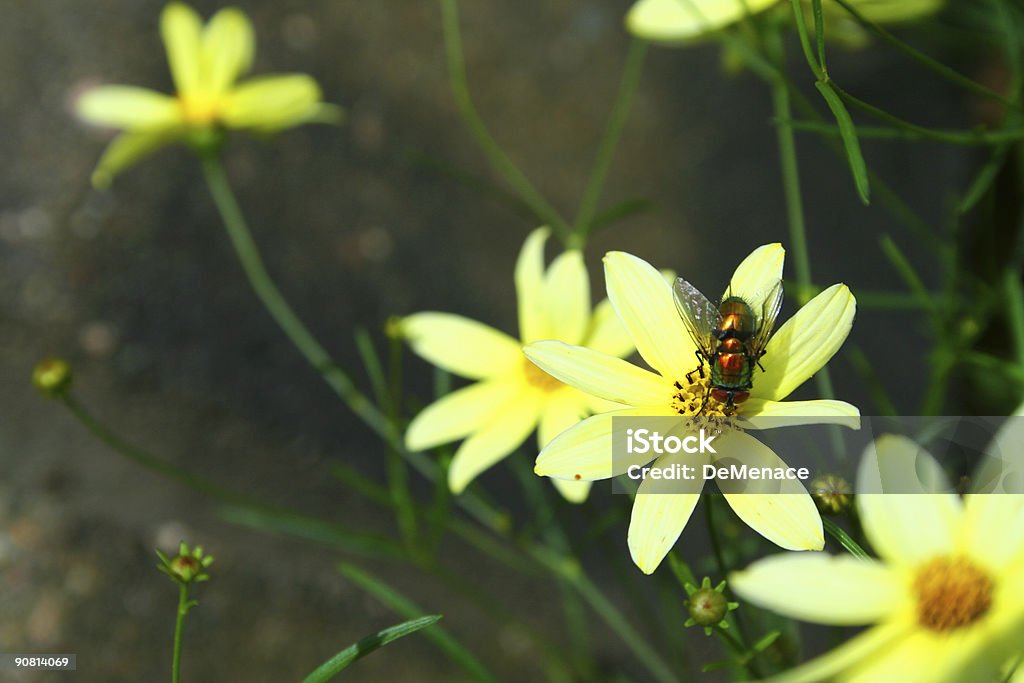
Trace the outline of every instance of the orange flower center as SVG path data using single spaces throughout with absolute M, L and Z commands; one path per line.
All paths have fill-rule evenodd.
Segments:
M 953 557 L 939 557 L 928 562 L 918 572 L 913 585 L 918 600 L 917 611 L 919 623 L 929 629 L 942 632 L 967 626 L 981 617 L 990 609 L 992 601 L 993 581 L 986 572 L 965 558 Z
M 529 385 L 547 392 L 551 392 L 565 386 L 562 382 L 548 374 L 543 370 L 524 357 L 523 362 L 523 370 L 526 381 Z

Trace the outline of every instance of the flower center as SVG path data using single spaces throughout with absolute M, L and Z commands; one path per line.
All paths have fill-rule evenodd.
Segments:
M 935 631 L 947 631 L 969 625 L 985 614 L 990 608 L 992 601 L 993 583 L 988 574 L 967 559 L 956 557 L 939 557 L 928 562 L 918 572 L 913 585 L 918 600 L 917 609 L 918 619 L 921 625 Z
M 216 96 L 199 92 L 186 95 L 179 95 L 178 101 L 184 118 L 189 123 L 196 126 L 205 126 L 213 123 L 217 119 L 219 102 Z
M 562 382 L 553 377 L 524 357 L 523 362 L 523 371 L 527 384 L 546 392 L 551 392 L 565 386 Z
M 732 412 L 726 412 L 726 405 L 709 397 L 710 378 L 701 378 L 695 372 L 690 375 L 692 381 L 684 377 L 674 383 L 675 392 L 671 400 L 671 408 L 680 415 L 693 417 L 689 425 L 694 428 L 701 427 L 723 431 L 730 429 L 738 429 L 732 419 L 736 413 L 737 406 L 732 406 Z

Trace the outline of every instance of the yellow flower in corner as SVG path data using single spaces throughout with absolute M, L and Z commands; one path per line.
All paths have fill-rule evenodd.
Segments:
M 93 184 L 99 187 L 108 185 L 116 174 L 157 149 L 176 142 L 189 141 L 198 145 L 210 144 L 222 128 L 245 129 L 270 133 L 312 121 L 337 119 L 340 109 L 322 103 L 320 89 L 313 77 L 303 74 L 261 76 L 241 83 L 236 82 L 251 66 L 254 53 L 253 29 L 247 16 L 237 8 L 226 8 L 217 12 L 205 26 L 197 13 L 185 4 L 175 2 L 166 6 L 162 12 L 160 28 L 177 94 L 171 96 L 144 88 L 124 85 L 99 86 L 84 92 L 75 105 L 79 116 L 88 122 L 124 130 L 107 148 L 93 174 Z
M 550 377 L 525 358 L 521 345 L 541 339 L 561 339 L 619 357 L 631 354 L 633 347 L 606 299 L 591 310 L 589 280 L 580 250 L 568 250 L 557 257 L 545 273 L 543 250 L 549 231 L 541 227 L 526 239 L 515 268 L 520 334 L 519 340 L 481 323 L 448 313 L 424 312 L 408 316 L 401 321 L 401 330 L 416 354 L 451 373 L 477 381 L 438 400 L 418 414 L 405 434 L 408 449 L 418 451 L 465 438 L 455 454 L 448 473 L 449 489 L 459 494 L 475 477 L 517 449 L 536 428 L 540 448 L 588 414 L 613 407 Z M 565 498 L 578 503 L 586 498 L 591 482 L 559 481 L 554 483 Z
M 1024 638 L 1024 506 L 1019 493 L 971 494 L 962 499 L 954 493 L 862 493 L 856 499 L 865 533 L 880 559 L 861 559 L 850 556 L 782 555 L 761 560 L 730 578 L 729 586 L 745 600 L 796 619 L 841 626 L 874 625 L 836 649 L 772 680 L 784 681 L 915 681 L 934 683 L 1005 680 L 1007 663 L 1017 663 Z M 938 464 L 914 443 L 903 437 L 886 435 L 874 444 L 878 462 L 901 463 L 910 470 L 940 472 Z
M 633 407 L 593 415 L 546 446 L 537 459 L 535 473 L 557 479 L 598 480 L 622 475 L 631 463 L 612 455 L 614 417 L 693 417 L 717 424 L 726 407 L 712 400 L 702 408 L 710 380 L 696 374 L 695 346 L 676 308 L 671 287 L 657 270 L 643 260 L 624 252 L 610 252 L 604 258 L 608 296 L 638 351 L 654 372 L 593 350 L 554 341 L 543 341 L 526 346 L 525 354 L 540 367 L 563 382 L 604 399 Z M 749 399 L 736 405 L 736 413 L 750 428 L 780 426 L 781 420 L 757 418 L 786 418 L 785 424 L 832 422 L 859 427 L 859 410 L 848 403 L 833 400 L 781 401 L 825 365 L 845 341 L 855 316 L 856 301 L 845 285 L 837 284 L 820 293 L 774 333 L 761 360 L 765 372 L 755 372 Z M 635 564 L 648 575 L 656 569 L 678 538 L 699 499 L 703 480 L 695 477 L 690 490 L 659 491 L 659 480 L 644 479 L 635 498 L 627 542 Z M 727 502 L 744 522 L 776 545 L 792 550 L 820 550 L 824 543 L 821 519 L 806 488 L 794 481 L 793 491 L 777 494 L 725 494 Z M 754 310 L 762 310 L 761 301 L 781 278 L 785 251 L 778 243 L 757 248 L 737 267 L 730 284 L 731 293 L 747 300 Z M 720 424 L 725 431 L 715 443 L 721 453 L 740 453 L 768 467 L 786 466 L 775 453 L 745 432 Z M 691 455 L 663 455 L 655 464 L 662 468 L 685 456 L 687 465 L 697 463 Z
M 747 16 L 757 14 L 777 5 L 789 5 L 788 0 L 638 0 L 627 14 L 626 23 L 629 31 L 639 37 L 655 42 L 671 44 L 686 44 L 740 21 Z M 868 20 L 878 23 L 898 23 L 914 20 L 934 13 L 944 4 L 944 0 L 849 0 L 849 4 Z M 829 17 L 842 23 L 842 32 L 847 33 L 853 28 L 852 19 L 842 7 L 830 0 L 822 0 L 826 15 L 826 34 Z M 804 3 L 809 7 L 809 0 Z

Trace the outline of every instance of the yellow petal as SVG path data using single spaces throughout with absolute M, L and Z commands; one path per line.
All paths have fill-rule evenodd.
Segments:
M 637 406 L 668 407 L 672 392 L 663 378 L 619 358 L 578 346 L 574 346 L 556 341 L 541 341 L 525 346 L 523 352 L 532 362 L 549 374 L 561 381 L 588 393 L 616 403 Z
M 517 259 L 514 278 L 517 294 L 520 337 L 524 344 L 539 340 L 555 338 L 549 329 L 547 316 L 545 315 L 544 246 L 550 232 L 548 228 L 543 227 L 535 230 L 527 237 Z
M 150 90 L 138 87 L 113 85 L 94 88 L 83 93 L 76 103 L 77 114 L 83 119 L 94 124 L 132 130 L 166 128 L 181 124 L 181 111 L 176 100 L 166 95 Z
M 519 343 L 509 336 L 486 325 L 458 315 L 434 312 L 425 312 L 411 315 L 401 320 L 401 331 L 410 344 L 414 352 L 435 365 L 455 374 L 473 379 L 494 377 L 515 372 L 525 363 Z
M 551 264 L 545 278 L 545 305 L 551 338 L 573 344 L 581 343 L 586 332 L 590 314 L 590 288 L 589 279 L 581 251 L 571 250 L 561 253 Z
M 649 415 L 649 410 L 641 408 L 612 411 L 592 416 L 554 438 L 539 454 L 534 470 L 537 475 L 563 479 L 592 481 L 606 479 L 625 473 L 630 465 L 645 465 L 652 459 L 651 455 L 635 454 L 628 458 L 625 453 L 613 458 L 613 429 L 619 433 L 619 438 L 625 439 L 625 429 L 637 426 L 636 420 L 624 420 L 620 418 L 641 418 Z
M 1024 501 L 1020 495 L 993 494 L 973 494 L 965 496 L 965 511 L 964 522 L 960 530 L 957 545 L 983 565 L 997 570 L 1001 570 L 1024 553 Z
M 760 317 L 765 299 L 782 278 L 786 250 L 778 243 L 771 243 L 757 248 L 742 261 L 735 271 L 724 294 L 740 297 L 748 303 L 758 317 Z
M 779 0 L 639 0 L 630 10 L 626 19 L 627 28 L 632 33 L 647 40 L 672 44 L 684 43 L 739 21 L 749 13 L 757 13 L 776 3 Z
M 493 413 L 521 391 L 521 385 L 506 378 L 501 378 L 477 383 L 450 393 L 423 409 L 410 423 L 405 437 L 406 447 L 412 451 L 419 451 L 462 438 L 482 427 L 484 423 Z
M 108 145 L 91 176 L 92 184 L 98 189 L 103 189 L 109 186 L 116 175 L 155 151 L 178 140 L 182 134 L 179 129 L 157 129 L 124 132 L 118 136 Z
M 639 353 L 650 366 L 673 382 L 697 366 L 694 346 L 675 307 L 671 286 L 656 269 L 641 259 L 623 252 L 609 252 L 604 259 L 608 297 Z
M 765 356 L 760 360 L 766 371 L 755 378 L 750 397 L 774 400 L 782 400 L 824 366 L 844 343 L 851 329 L 856 309 L 856 300 L 844 284 L 836 284 L 817 295 L 779 328 L 767 344 Z
M 556 489 L 567 502 L 579 504 L 586 501 L 593 483 L 589 481 L 577 481 L 553 478 L 549 479 Z
M 531 398 L 531 393 L 523 392 L 491 414 L 493 419 L 488 419 L 482 428 L 465 440 L 454 455 L 448 473 L 449 489 L 457 495 L 478 475 L 513 452 L 524 442 L 537 425 L 540 402 Z
M 1001 425 L 986 449 L 986 457 L 977 467 L 972 478 L 972 491 L 980 493 L 1011 494 L 1024 494 L 1024 448 L 1020 448 L 1024 440 L 1024 403 Z
M 937 555 L 951 553 L 955 548 L 955 538 L 962 513 L 960 501 L 955 494 L 869 494 L 857 494 L 855 499 L 866 535 L 879 556 L 893 563 L 907 565 L 915 565 Z
M 759 399 L 749 399 L 740 406 L 744 428 L 761 429 L 810 424 L 836 424 L 855 429 L 860 429 L 860 412 L 856 407 L 846 402 L 835 400 L 788 401 L 782 402 Z
M 955 676 L 950 678 L 951 671 L 944 671 L 945 660 L 950 647 L 956 643 L 956 639 L 936 637 L 923 629 L 910 634 L 897 643 L 881 650 L 858 666 L 846 680 L 861 683 L 869 683 L 877 681 L 899 681 L 909 683 L 958 683 L 969 680 L 975 681 L 984 679 L 963 679 Z
M 848 679 L 839 675 L 864 662 L 872 661 L 879 652 L 898 647 L 912 629 L 912 625 L 905 621 L 884 623 L 862 633 L 824 655 L 793 669 L 772 678 L 773 683 L 806 683 Z
M 242 83 L 225 96 L 221 117 L 226 126 L 237 128 L 252 128 L 267 132 L 273 132 L 307 122 L 319 109 L 321 96 L 320 89 L 313 77 L 302 74 L 290 74 L 255 78 Z
M 586 396 L 569 387 L 555 392 L 549 397 L 544 406 L 540 419 L 538 430 L 538 445 L 541 450 L 556 437 L 579 422 L 587 416 Z
M 200 17 L 191 7 L 179 2 L 171 2 L 162 11 L 160 28 L 172 76 L 179 94 L 194 92 L 201 88 L 202 33 L 202 22 Z
M 646 479 L 641 483 L 633 504 L 627 540 L 631 556 L 637 567 L 646 574 L 653 573 L 677 541 L 699 500 L 703 479 L 699 477 L 692 480 L 673 482 L 671 488 L 665 485 L 665 480 Z M 658 465 L 663 465 L 660 459 Z
M 883 620 L 902 609 L 908 597 L 903 577 L 879 562 L 846 556 L 833 556 L 822 553 L 806 554 L 777 554 L 759 561 L 741 572 L 735 573 L 729 579 L 729 587 L 744 600 L 794 619 L 832 625 L 861 625 Z
M 920 494 L 950 492 L 952 488 L 941 467 L 929 453 L 915 442 L 903 436 L 883 434 L 865 448 L 858 467 L 856 490 L 860 493 L 895 494 Z
M 597 351 L 610 355 L 623 358 L 632 354 L 634 350 L 633 343 L 614 310 L 609 300 L 605 299 L 598 303 L 594 309 L 589 328 L 582 345 Z
M 791 550 L 821 550 L 824 546 L 824 536 L 820 515 L 811 497 L 799 480 L 758 480 L 746 479 L 741 481 L 723 480 L 719 478 L 719 486 L 732 509 L 742 521 L 770 541 L 783 548 Z M 715 444 L 718 452 L 714 464 L 719 467 L 734 462 L 752 467 L 786 468 L 787 464 L 769 448 L 756 439 L 743 432 L 730 432 L 721 436 Z
M 225 92 L 236 79 L 250 68 L 254 51 L 254 36 L 251 24 L 247 16 L 240 10 L 234 7 L 221 9 L 209 20 L 202 37 L 203 73 L 203 85 L 207 91 L 215 95 Z

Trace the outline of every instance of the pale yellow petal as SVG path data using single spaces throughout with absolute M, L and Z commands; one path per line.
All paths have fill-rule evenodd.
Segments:
M 757 13 L 774 4 L 779 0 L 639 0 L 630 10 L 626 19 L 627 27 L 631 33 L 648 40 L 671 44 L 684 43 L 725 27 L 742 19 L 749 13 Z
M 778 243 L 771 243 L 757 248 L 743 260 L 736 269 L 724 294 L 742 298 L 750 305 L 756 316 L 760 317 L 766 297 L 771 293 L 782 277 L 785 258 L 785 249 Z
M 951 553 L 955 548 L 955 537 L 962 515 L 962 508 L 959 500 L 955 494 L 878 494 L 858 494 L 855 498 L 865 532 L 873 548 L 884 559 L 894 564 L 915 565 L 937 555 Z
M 79 116 L 88 122 L 99 125 L 132 130 L 170 128 L 182 123 L 181 110 L 174 98 L 148 89 L 130 86 L 111 85 L 93 88 L 83 93 L 76 103 L 76 109 Z
M 556 489 L 565 500 L 569 502 L 578 504 L 584 502 L 588 496 L 592 486 L 592 482 L 581 480 L 580 481 L 551 478 L 550 480 Z
M 845 643 L 823 655 L 800 666 L 772 677 L 773 683 L 807 683 L 837 680 L 846 681 L 844 674 L 863 662 L 869 662 L 876 658 L 878 653 L 898 646 L 912 630 L 913 625 L 904 621 L 883 623 L 856 636 Z
M 948 638 L 941 638 L 923 630 L 917 630 L 890 647 L 881 650 L 873 657 L 867 659 L 843 680 L 858 683 L 874 683 L 880 681 L 898 681 L 902 683 L 943 683 L 947 681 L 959 683 L 968 679 L 950 678 L 949 671 L 945 670 L 946 654 L 953 641 Z
M 604 259 L 608 297 L 639 353 L 650 366 L 672 382 L 697 366 L 696 349 L 676 309 L 671 288 L 660 272 L 641 259 L 625 252 L 609 252 Z
M 155 151 L 176 141 L 182 137 L 182 131 L 178 129 L 157 129 L 125 132 L 116 137 L 106 148 L 91 176 L 92 184 L 100 190 L 109 186 L 116 175 Z
M 719 486 L 731 508 L 743 522 L 773 543 L 788 550 L 821 550 L 824 546 L 824 536 L 820 515 L 812 499 L 799 479 L 770 480 L 747 478 L 739 480 L 717 477 Z M 749 468 L 788 468 L 787 464 L 767 446 L 745 432 L 729 432 L 719 437 L 714 446 L 718 450 L 713 463 L 717 468 L 732 465 L 745 465 Z
M 493 419 L 487 420 L 483 427 L 467 438 L 457 450 L 451 462 L 448 474 L 449 489 L 456 494 L 461 493 L 472 480 L 517 449 L 527 438 L 536 426 L 541 403 L 532 397 L 532 393 L 524 392 L 507 403 L 492 414 Z
M 817 295 L 776 331 L 767 344 L 766 353 L 760 361 L 766 371 L 755 378 L 750 397 L 774 400 L 782 400 L 824 366 L 840 348 L 850 332 L 856 310 L 856 300 L 844 284 L 836 284 Z
M 614 310 L 609 300 L 604 299 L 595 306 L 589 328 L 582 345 L 597 351 L 621 358 L 631 355 L 635 349 L 633 343 Z
M 652 574 L 675 544 L 688 521 L 700 497 L 703 479 L 698 477 L 688 481 L 677 481 L 667 485 L 665 480 L 646 479 L 641 483 L 633 503 L 627 541 L 631 556 L 637 567 L 646 574 Z M 665 464 L 661 458 L 656 465 L 661 466 Z
M 733 574 L 729 580 L 729 587 L 745 601 L 794 619 L 829 625 L 863 625 L 883 620 L 902 609 L 908 598 L 904 578 L 877 561 L 844 556 L 832 556 L 824 553 L 775 555 L 759 561 L 742 571 Z
M 320 87 L 312 77 L 302 74 L 289 74 L 255 78 L 242 83 L 225 96 L 221 117 L 226 126 L 237 128 L 250 128 L 273 132 L 307 122 L 319 109 L 321 97 Z
M 579 250 L 571 250 L 562 253 L 553 261 L 547 272 L 545 279 L 545 306 L 551 338 L 573 344 L 581 344 L 586 332 L 590 314 L 590 288 L 589 279 L 582 254 Z
M 1024 404 L 1021 404 L 1006 420 L 997 431 L 986 450 L 986 457 L 977 467 L 972 477 L 971 491 L 981 493 L 1012 494 L 1024 494 L 1024 450 L 1021 446 L 1024 442 Z
M 637 406 L 647 406 L 668 407 L 671 396 L 670 388 L 662 377 L 619 358 L 585 348 L 554 341 L 541 341 L 525 346 L 523 352 L 528 358 L 544 371 L 563 382 L 588 393 L 616 403 Z
M 964 522 L 959 530 L 958 547 L 984 565 L 999 571 L 1013 561 L 1020 559 L 1024 549 L 1024 496 L 1009 494 L 970 494 L 965 497 L 965 507 Z
M 754 429 L 762 429 L 788 426 L 814 424 L 835 424 L 854 429 L 860 429 L 860 411 L 853 405 L 842 401 L 832 400 L 788 401 L 782 402 L 759 399 L 749 399 L 739 407 L 744 426 Z
M 415 353 L 435 365 L 455 374 L 473 379 L 489 378 L 516 372 L 526 362 L 518 342 L 509 336 L 486 325 L 458 315 L 434 312 L 425 312 L 411 315 L 402 319 L 400 329 Z
M 651 415 L 645 408 L 634 408 L 607 412 L 592 416 L 554 438 L 539 454 L 534 470 L 537 475 L 572 480 L 596 480 L 607 479 L 624 473 L 632 465 L 645 465 L 653 459 L 651 454 L 636 454 L 627 457 L 624 453 L 613 457 L 613 442 L 616 437 L 613 431 L 618 432 L 618 438 L 625 440 L 625 430 L 643 423 L 641 418 Z
M 865 448 L 858 467 L 857 488 L 858 493 L 911 494 L 923 494 L 949 492 L 953 489 L 941 467 L 929 453 L 915 442 L 903 435 L 883 434 Z
M 460 439 L 484 426 L 485 421 L 492 417 L 496 410 L 522 391 L 522 385 L 507 378 L 501 378 L 477 383 L 457 390 L 429 405 L 417 414 L 408 427 L 405 439 L 406 447 L 412 451 L 420 451 Z
M 237 8 L 229 7 L 220 10 L 211 18 L 204 31 L 202 40 L 203 62 L 203 85 L 210 93 L 217 94 L 225 92 L 236 79 L 250 68 L 253 57 L 255 40 L 252 26 L 247 16 Z
M 517 260 L 514 277 L 517 295 L 520 337 L 523 343 L 555 338 L 548 327 L 548 318 L 545 314 L 544 247 L 550 233 L 549 228 L 543 227 L 532 231 L 525 241 Z
M 160 28 L 172 77 L 179 93 L 192 93 L 201 88 L 202 35 L 202 20 L 192 8 L 180 2 L 172 2 L 165 7 L 161 16 Z
M 586 396 L 571 388 L 565 388 L 551 394 L 546 401 L 541 415 L 538 430 L 538 445 L 541 450 L 556 437 L 579 422 L 588 415 Z

